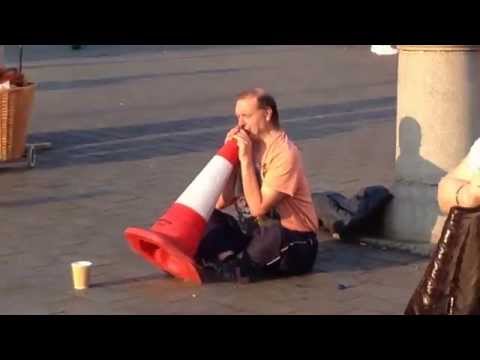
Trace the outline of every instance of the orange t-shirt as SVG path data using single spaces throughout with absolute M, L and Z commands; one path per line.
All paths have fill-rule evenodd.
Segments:
M 307 232 L 311 231 L 316 232 L 318 229 L 318 220 L 312 200 L 309 184 L 304 171 L 302 159 L 300 152 L 294 143 L 290 141 L 286 133 L 283 130 L 280 135 L 269 145 L 264 154 L 261 165 L 261 173 L 262 185 L 277 191 L 289 195 L 281 200 L 275 207 L 281 219 L 282 226 L 290 230 Z

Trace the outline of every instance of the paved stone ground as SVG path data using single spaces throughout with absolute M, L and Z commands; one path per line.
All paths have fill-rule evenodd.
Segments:
M 180 194 L 211 157 L 232 124 L 233 96 L 242 89 L 260 85 L 271 90 L 279 102 L 283 124 L 301 148 L 313 191 L 332 190 L 351 194 L 363 186 L 377 184 L 390 186 L 393 180 L 395 110 L 396 102 L 396 58 L 372 56 L 365 46 L 130 46 L 97 45 L 73 52 L 66 46 L 26 46 L 24 70 L 38 85 L 35 108 L 29 130 L 29 142 L 51 141 L 55 148 L 39 155 L 39 164 L 34 170 L 0 169 L 0 294 L 0 314 L 401 314 L 426 265 L 426 259 L 412 254 L 345 243 L 322 236 L 315 271 L 311 275 L 245 285 L 229 284 L 210 284 L 198 287 L 176 281 L 151 267 L 129 250 L 121 233 L 128 226 L 149 226 Z M 82 292 L 72 291 L 69 262 L 82 259 L 94 261 L 92 288 Z M 10 65 L 15 65 L 15 48 L 6 46 L 6 56 Z

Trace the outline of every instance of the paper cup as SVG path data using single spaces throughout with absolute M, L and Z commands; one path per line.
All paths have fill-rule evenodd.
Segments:
M 71 263 L 73 282 L 74 288 L 78 290 L 82 290 L 89 287 L 90 267 L 92 266 L 92 262 L 88 261 L 79 261 Z

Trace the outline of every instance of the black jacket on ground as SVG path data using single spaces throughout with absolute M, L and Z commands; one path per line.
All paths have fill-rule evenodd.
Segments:
M 385 206 L 394 198 L 388 189 L 382 186 L 371 186 L 362 189 L 355 194 L 352 198 L 348 198 L 341 194 L 336 192 L 325 192 L 312 194 L 314 205 L 321 225 L 333 234 L 336 233 L 342 238 L 346 238 L 355 234 L 375 234 L 381 227 L 381 223 Z

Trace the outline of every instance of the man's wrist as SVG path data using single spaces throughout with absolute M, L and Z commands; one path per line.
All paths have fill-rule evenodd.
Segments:
M 246 158 L 242 158 L 240 162 L 241 163 L 241 167 L 244 169 L 251 167 L 253 167 L 253 161 L 251 157 L 244 157 Z

